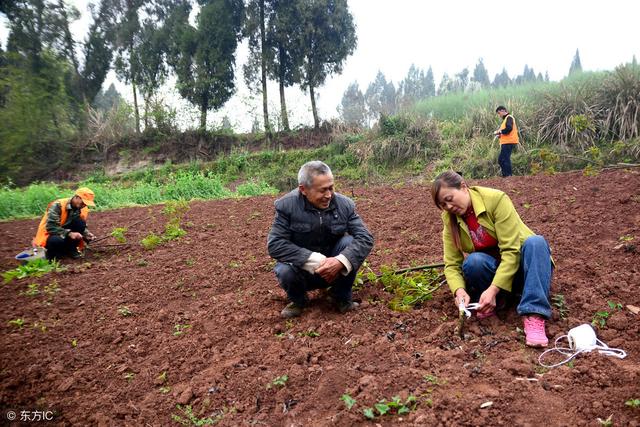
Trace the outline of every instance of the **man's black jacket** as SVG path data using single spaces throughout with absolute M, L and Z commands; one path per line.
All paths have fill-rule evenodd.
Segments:
M 373 237 L 355 210 L 355 203 L 347 197 L 337 193 L 332 197 L 329 207 L 323 211 L 312 206 L 299 190 L 295 189 L 275 202 L 276 213 L 272 227 L 268 237 L 268 247 L 269 255 L 278 261 L 300 267 L 304 265 L 312 252 L 319 252 L 329 257 L 332 248 L 347 233 L 353 237 L 353 242 L 341 252 L 351 263 L 353 270 L 357 270 L 370 252 L 373 246 L 374 241 Z

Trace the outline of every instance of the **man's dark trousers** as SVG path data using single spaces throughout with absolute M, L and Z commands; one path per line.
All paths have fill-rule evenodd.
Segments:
M 502 144 L 500 153 L 498 158 L 498 162 L 501 168 L 502 176 L 505 177 L 512 176 L 512 167 L 510 158 L 513 150 L 516 144 Z
M 337 302 L 352 300 L 352 288 L 357 272 L 354 268 L 347 276 L 343 276 L 340 272 L 333 283 L 329 284 L 320 276 L 316 274 L 311 274 L 305 270 L 287 263 L 277 262 L 274 270 L 280 285 L 285 291 L 290 301 L 301 307 L 306 306 L 307 298 L 306 293 L 310 290 L 331 287 L 330 292 Z M 334 257 L 340 254 L 353 240 L 352 236 L 347 235 L 341 238 L 332 249 L 329 257 Z
M 80 244 L 81 240 L 74 240 L 68 237 L 64 238 L 60 236 L 49 236 L 45 247 L 47 252 L 47 258 L 50 259 L 59 258 L 70 255 L 77 250 L 78 245 Z M 70 232 L 84 233 L 86 226 L 86 222 L 80 218 L 76 218 L 69 225 Z

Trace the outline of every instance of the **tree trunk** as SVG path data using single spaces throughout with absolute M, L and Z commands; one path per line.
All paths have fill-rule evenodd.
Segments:
M 208 107 L 208 99 L 204 99 L 201 104 L 200 130 L 205 132 L 206 128 L 207 115 Z
M 136 127 L 136 131 L 139 135 L 140 131 L 140 121 L 138 104 L 137 99 L 137 95 L 135 79 L 133 77 L 132 79 L 133 96 L 134 104 L 134 110 Z
M 309 84 L 309 90 L 311 99 L 311 103 L 314 121 L 314 125 L 315 129 L 319 129 L 319 120 L 317 112 L 316 104 L 315 99 L 315 94 L 313 85 Z
M 263 101 L 263 109 L 264 127 L 267 140 L 268 142 L 270 140 L 271 132 L 268 114 L 267 80 L 266 73 L 266 54 L 265 49 L 266 39 L 265 32 L 266 34 L 265 25 L 265 4 L 264 0 L 260 0 L 259 5 L 260 9 L 261 54 L 261 77 Z
M 284 73 L 283 62 L 283 50 L 280 46 L 279 52 L 280 56 L 280 76 L 279 81 L 280 91 L 281 115 L 283 127 L 286 132 L 290 130 L 289 126 L 287 110 L 286 106 L 285 93 L 284 79 L 285 79 Z
M 144 103 L 144 120 L 145 132 L 148 128 L 148 107 L 149 101 L 148 97 L 143 97 Z

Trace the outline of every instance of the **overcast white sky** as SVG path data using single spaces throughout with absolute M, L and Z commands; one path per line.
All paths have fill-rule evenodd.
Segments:
M 342 75 L 329 78 L 325 85 L 317 90 L 320 116 L 325 119 L 337 116 L 336 108 L 348 84 L 357 80 L 363 93 L 379 69 L 396 84 L 405 77 L 412 62 L 425 70 L 432 65 L 437 85 L 443 73 L 454 74 L 467 67 L 472 71 L 479 58 L 483 58 L 491 79 L 505 67 L 510 76 L 521 74 L 526 63 L 538 73 L 548 71 L 551 80 L 559 80 L 567 74 L 575 49 L 579 49 L 583 70 L 606 70 L 631 60 L 634 54 L 640 59 L 640 30 L 638 24 L 640 2 L 632 0 L 587 1 L 551 0 L 496 2 L 473 0 L 432 1 L 418 0 L 348 0 L 357 28 L 358 45 L 355 53 L 347 60 Z M 246 50 L 241 48 L 237 55 L 238 93 L 220 112 L 211 115 L 211 123 L 219 123 L 225 113 L 239 130 L 248 130 L 253 115 L 261 113 L 261 97 L 248 94 L 240 76 Z M 286 90 L 291 125 L 312 123 L 309 96 L 294 88 Z M 84 14 L 72 29 L 80 43 L 85 37 L 89 21 L 87 5 L 90 0 L 68 0 Z M 165 91 L 165 97 L 182 111 L 182 123 L 197 122 L 197 111 L 178 101 L 176 91 L 169 84 Z M 276 115 L 280 108 L 277 84 L 269 85 L 270 111 Z M 0 14 L 0 41 L 5 47 L 7 31 L 6 19 Z M 116 87 L 127 99 L 131 99 L 130 89 L 116 81 Z M 112 72 L 104 87 L 116 79 Z

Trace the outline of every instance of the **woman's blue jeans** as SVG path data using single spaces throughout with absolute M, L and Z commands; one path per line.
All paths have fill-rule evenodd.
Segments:
M 537 314 L 547 319 L 551 318 L 551 308 L 549 300 L 549 296 L 553 267 L 551 260 L 550 246 L 542 236 L 534 235 L 526 239 L 522 245 L 521 252 L 520 266 L 513 280 L 512 293 L 516 294 L 521 293 L 521 297 L 517 309 L 519 315 Z M 473 301 L 477 302 L 482 292 L 491 285 L 499 264 L 498 260 L 485 252 L 473 252 L 467 256 L 462 266 L 467 291 Z

